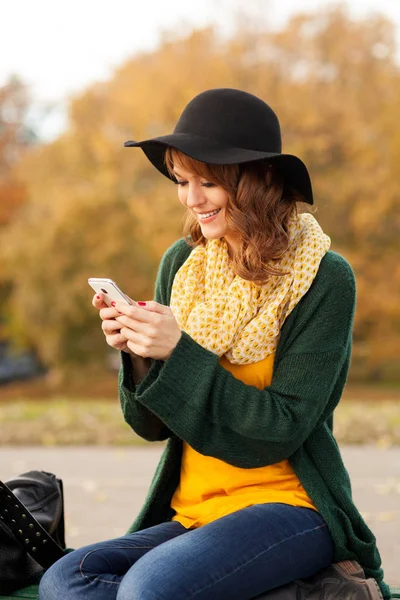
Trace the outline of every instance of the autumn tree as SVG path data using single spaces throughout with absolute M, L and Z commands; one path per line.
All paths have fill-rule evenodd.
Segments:
M 0 89 L 0 227 L 7 225 L 11 220 L 15 211 L 22 203 L 26 196 L 24 184 L 14 175 L 14 166 L 23 156 L 25 151 L 35 140 L 34 134 L 25 121 L 29 104 L 29 98 L 26 86 L 14 75 Z
M 12 76 L 5 84 L 0 87 L 0 235 L 9 226 L 26 199 L 26 184 L 16 175 L 15 168 L 27 150 L 35 141 L 34 133 L 28 126 L 26 120 L 30 103 L 27 88 L 18 77 Z M 0 260 L 0 342 L 4 341 L 7 335 L 5 325 L 6 318 L 2 309 L 11 292 L 12 286 L 11 278 L 7 277 L 4 262 Z
M 10 225 L 1 251 L 14 285 L 9 307 L 13 335 L 35 344 L 48 365 L 72 369 L 100 361 L 107 351 L 96 316 L 90 305 L 91 293 L 86 281 L 89 276 L 112 276 L 134 298 L 150 299 L 157 265 L 165 248 L 181 235 L 181 224 L 184 213 L 177 200 L 174 185 L 158 174 L 140 151 L 121 147 L 126 139 L 143 139 L 171 131 L 187 101 L 207 87 L 234 87 L 244 89 L 265 99 L 277 112 L 282 125 L 284 152 L 298 154 L 310 168 L 318 210 L 316 216 L 332 239 L 332 248 L 347 257 L 355 269 L 358 287 L 353 374 L 364 377 L 386 377 L 398 366 L 400 317 L 399 218 L 399 184 L 396 171 L 400 153 L 399 95 L 400 83 L 393 24 L 378 15 L 354 20 L 340 7 L 294 17 L 281 31 L 244 23 L 229 39 L 223 39 L 214 27 L 192 31 L 184 38 L 166 35 L 155 52 L 139 54 L 117 69 L 110 81 L 93 86 L 71 103 L 68 129 L 58 140 L 41 148 L 20 163 L 18 173 L 29 188 L 29 201 L 17 221 Z

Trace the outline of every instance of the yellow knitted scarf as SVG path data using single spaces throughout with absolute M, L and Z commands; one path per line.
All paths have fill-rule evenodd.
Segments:
M 293 218 L 289 225 L 290 245 L 283 258 L 273 265 L 288 274 L 281 276 L 271 276 L 267 282 L 261 286 L 241 278 L 233 272 L 227 244 L 224 238 L 206 241 L 206 245 L 194 248 L 186 261 L 175 275 L 172 289 L 170 306 L 179 326 L 203 347 L 220 356 L 225 355 L 232 364 L 247 364 L 256 362 L 275 352 L 283 322 L 310 287 L 316 275 L 321 260 L 330 247 L 330 238 L 324 233 L 312 214 L 302 214 Z

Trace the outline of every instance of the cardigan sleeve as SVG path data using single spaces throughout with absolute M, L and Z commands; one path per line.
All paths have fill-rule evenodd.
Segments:
M 142 404 L 137 401 L 136 396 L 137 386 L 134 382 L 132 376 L 132 370 L 129 353 L 121 352 L 121 365 L 118 379 L 119 397 L 125 421 L 129 424 L 135 433 L 147 441 L 161 441 L 167 439 L 172 434 L 169 429 L 155 413 Z M 148 374 L 143 381 L 148 383 L 153 381 L 157 378 L 160 368 L 159 361 L 152 360 Z
M 286 349 L 280 358 L 278 351 L 271 385 L 261 390 L 244 383 L 236 378 L 219 364 L 219 357 L 201 346 L 184 332 L 180 341 L 153 381 L 140 384 L 136 391 L 137 402 L 159 417 L 171 431 L 202 454 L 216 457 L 238 467 L 253 468 L 269 465 L 290 457 L 302 444 L 318 424 L 333 412 L 332 398 L 340 399 L 337 389 L 344 385 L 351 349 L 351 333 L 355 300 L 355 286 L 351 269 L 340 256 L 340 261 L 334 262 L 333 268 L 321 269 L 309 291 L 296 307 L 290 316 L 291 339 L 285 341 Z
M 170 437 L 171 431 L 155 413 L 137 400 L 137 392 L 138 386 L 134 383 L 129 353 L 121 352 L 121 365 L 118 378 L 119 397 L 125 421 L 129 424 L 136 434 L 148 441 L 161 441 Z M 181 240 L 177 241 L 165 253 L 160 262 L 156 279 L 154 300 L 164 305 L 168 305 L 168 291 L 172 284 L 173 279 L 176 268 L 175 262 L 183 262 L 188 252 L 188 246 Z M 156 380 L 163 366 L 163 361 L 152 359 L 148 373 L 140 384 L 142 390 L 152 386 Z

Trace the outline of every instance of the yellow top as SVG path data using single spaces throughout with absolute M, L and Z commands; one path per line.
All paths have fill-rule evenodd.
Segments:
M 200 455 L 184 441 L 181 467 L 180 482 L 172 498 L 171 506 L 177 512 L 172 519 L 180 522 L 185 527 L 198 527 L 238 510 L 255 504 L 276 502 L 305 507 L 316 510 L 290 465 L 288 460 L 264 467 L 248 469 L 238 468 L 213 457 Z M 253 364 L 232 364 L 224 355 L 220 360 L 221 365 L 246 384 L 262 389 L 271 383 L 273 370 L 274 354 Z

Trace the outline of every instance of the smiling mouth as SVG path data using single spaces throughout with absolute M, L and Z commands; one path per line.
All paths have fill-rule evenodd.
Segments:
M 203 214 L 197 213 L 197 216 L 199 220 L 203 220 L 212 217 L 210 216 L 214 216 L 219 213 L 221 209 L 215 209 L 217 210 L 206 213 Z

